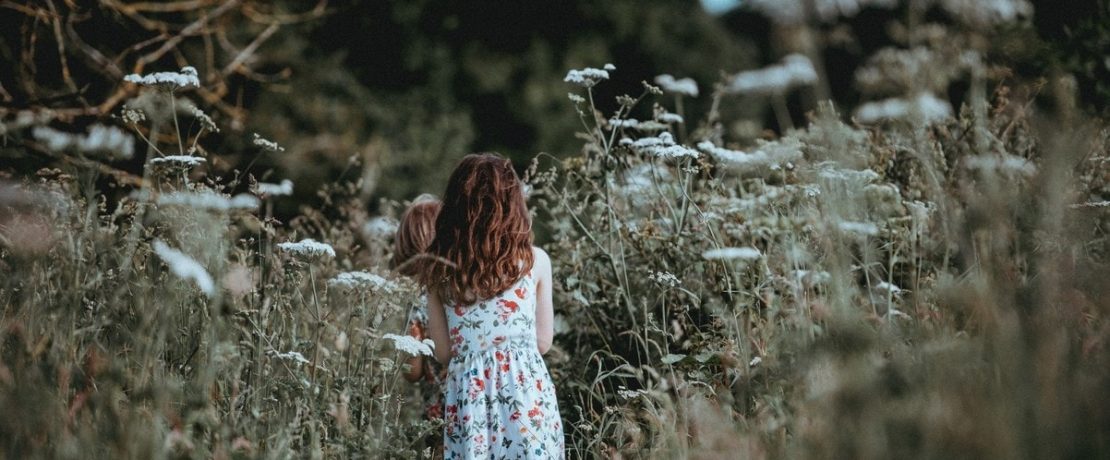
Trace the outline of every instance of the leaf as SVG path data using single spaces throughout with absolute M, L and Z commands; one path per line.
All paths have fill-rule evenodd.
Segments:
M 670 365 L 679 362 L 687 356 L 684 354 L 668 354 L 660 360 L 665 364 Z

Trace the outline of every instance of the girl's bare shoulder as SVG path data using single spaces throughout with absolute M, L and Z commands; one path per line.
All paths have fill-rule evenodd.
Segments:
M 534 257 L 533 267 L 541 272 L 546 273 L 551 271 L 551 265 L 550 258 L 546 251 L 536 246 L 532 246 L 532 250 Z

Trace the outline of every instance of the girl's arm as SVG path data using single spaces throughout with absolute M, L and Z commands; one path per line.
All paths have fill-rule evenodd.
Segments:
M 449 361 L 451 357 L 451 350 L 449 340 L 446 313 L 441 301 L 438 296 L 433 290 L 429 290 L 428 297 L 428 324 L 427 333 L 433 341 L 435 345 L 434 350 L 434 356 L 440 363 L 446 365 Z
M 533 275 L 536 280 L 536 335 L 538 347 L 541 354 L 545 354 L 551 347 L 553 339 L 553 333 L 554 317 L 552 295 L 552 271 L 550 259 L 547 253 L 538 247 L 533 247 L 534 256 Z
M 408 358 L 407 362 L 409 366 L 409 370 L 404 373 L 404 378 L 410 382 L 416 382 L 423 376 L 423 356 L 413 356 Z M 410 322 L 409 335 L 418 340 L 422 340 L 425 338 L 424 327 L 419 321 L 414 320 Z

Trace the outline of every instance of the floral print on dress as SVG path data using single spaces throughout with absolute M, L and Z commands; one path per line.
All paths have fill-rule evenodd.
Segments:
M 444 392 L 444 440 L 446 460 L 487 458 L 510 459 L 543 459 L 564 458 L 563 430 L 554 388 L 536 342 L 534 280 L 529 273 L 499 296 L 470 305 L 453 305 L 447 309 L 447 321 L 453 357 L 449 363 Z

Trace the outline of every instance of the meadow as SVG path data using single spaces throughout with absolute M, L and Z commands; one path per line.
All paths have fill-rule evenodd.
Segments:
M 869 102 L 846 108 L 816 97 L 827 82 L 815 56 L 791 53 L 772 65 L 701 82 L 669 75 L 645 76 L 639 86 L 617 88 L 616 105 L 595 98 L 623 69 L 601 62 L 567 72 L 565 110 L 579 119 L 580 151 L 539 155 L 521 168 L 539 244 L 551 254 L 555 278 L 556 337 L 547 361 L 558 392 L 570 458 L 1107 458 L 1110 454 L 1110 239 L 1110 125 L 1080 109 L 1073 80 L 1061 73 L 1023 82 L 990 57 L 980 30 L 1013 20 L 1018 11 L 953 2 L 965 24 L 907 24 L 903 47 L 879 49 L 854 74 Z M 204 85 L 193 67 L 125 76 L 133 92 L 121 108 L 78 132 L 49 111 L 5 111 L 0 128 L 5 142 L 27 142 L 56 156 L 58 166 L 0 181 L 0 412 L 0 453 L 9 458 L 432 458 L 423 439 L 441 428 L 421 419 L 419 394 L 400 377 L 409 353 L 427 352 L 402 336 L 420 287 L 389 270 L 392 240 L 405 200 L 385 200 L 368 216 L 360 178 L 337 180 L 316 191 L 324 204 L 279 221 L 273 211 L 298 185 L 280 177 L 208 174 L 217 157 L 203 147 L 208 136 L 229 131 L 192 96 Z M 777 133 L 730 115 L 729 105 L 768 104 L 781 130 Z M 252 132 L 242 136 L 246 152 L 261 159 L 291 155 L 285 147 Z M 106 164 L 142 158 L 142 176 L 128 178 Z M 789 99 L 811 98 L 813 109 L 800 116 L 788 110 Z M 704 113 L 687 113 L 693 99 L 710 101 Z

